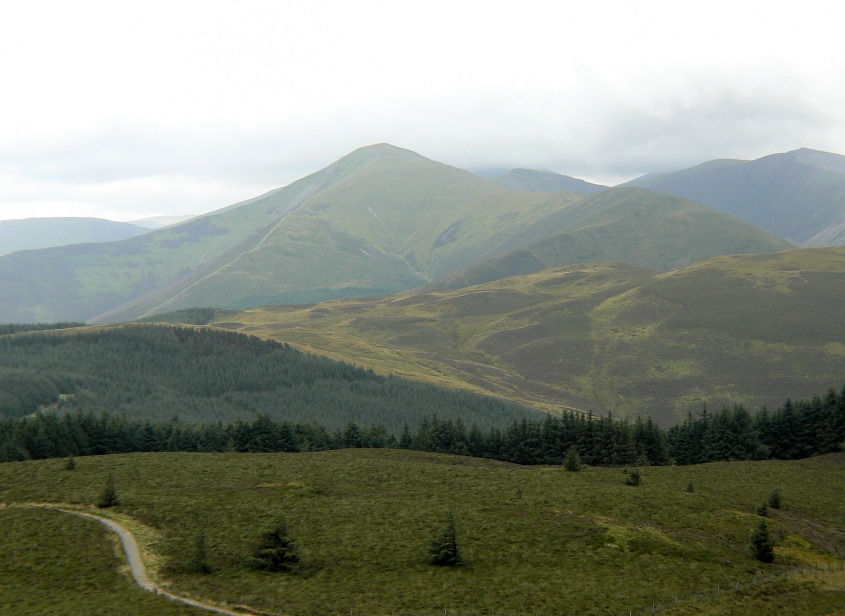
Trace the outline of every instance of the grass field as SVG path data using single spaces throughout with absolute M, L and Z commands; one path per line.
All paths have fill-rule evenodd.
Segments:
M 195 615 L 203 612 L 152 595 L 136 586 L 128 576 L 121 572 L 122 563 L 117 551 L 118 543 L 100 524 L 53 511 L 12 508 L 0 508 L 0 614 L 7 616 L 60 615 L 93 615 L 146 616 L 153 614 L 165 616 Z
M 382 450 L 342 450 L 304 454 L 132 454 L 78 459 L 76 471 L 64 471 L 62 459 L 0 464 L 2 554 L 26 554 L 30 565 L 5 569 L 3 596 L 20 596 L 33 586 L 50 595 L 44 576 L 67 577 L 67 569 L 36 570 L 37 555 L 81 554 L 92 541 L 95 565 L 120 593 L 131 592 L 115 572 L 116 561 L 101 528 L 89 529 L 83 520 L 54 520 L 58 513 L 18 509 L 17 502 L 64 502 L 86 507 L 95 501 L 109 472 L 113 474 L 122 505 L 112 512 L 137 534 L 158 582 L 174 591 L 224 604 L 245 604 L 272 614 L 436 614 L 449 613 L 628 614 L 628 610 L 681 597 L 678 614 L 835 613 L 833 607 L 845 605 L 845 588 L 835 575 L 769 582 L 726 596 L 695 600 L 696 590 L 744 583 L 759 573 L 777 573 L 786 565 L 840 566 L 845 550 L 845 494 L 845 453 L 793 462 L 734 462 L 685 467 L 643 468 L 640 487 L 625 486 L 622 468 L 590 468 L 571 474 L 558 467 L 522 467 L 498 462 L 417 452 Z M 243 565 L 260 533 L 282 513 L 304 561 L 296 575 L 256 572 Z M 764 565 L 751 558 L 747 540 L 759 519 L 754 510 L 775 488 L 782 492 L 783 508 L 770 511 L 769 526 L 778 540 L 774 565 Z M 450 511 L 456 520 L 458 543 L 468 564 L 455 569 L 433 567 L 426 562 L 428 542 L 439 534 Z M 205 530 L 212 574 L 204 575 L 184 570 L 199 530 Z M 46 548 L 32 548 L 50 524 L 59 532 Z M 774 612 L 763 608 L 800 604 L 806 611 Z M 736 611 L 741 604 L 757 601 L 761 611 Z

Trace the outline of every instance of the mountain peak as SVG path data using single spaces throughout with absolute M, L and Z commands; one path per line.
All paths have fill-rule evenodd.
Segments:
M 818 167 L 828 171 L 840 174 L 845 174 L 845 156 L 828 152 L 803 147 L 787 153 L 795 161 L 804 164 Z

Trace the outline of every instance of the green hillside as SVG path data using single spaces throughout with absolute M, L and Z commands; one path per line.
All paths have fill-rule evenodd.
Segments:
M 614 188 L 583 200 L 567 209 L 560 217 L 560 226 L 565 232 L 519 250 L 496 257 L 456 273 L 432 284 L 430 288 L 458 288 L 570 264 L 621 261 L 639 267 L 657 271 L 674 270 L 717 255 L 782 251 L 794 247 L 789 242 L 765 232 L 755 226 L 694 202 L 662 193 L 636 188 Z
M 218 315 L 211 324 L 277 339 L 366 366 L 447 385 L 471 388 L 554 410 L 562 406 L 625 415 L 646 413 L 665 425 L 675 423 L 691 411 L 737 402 L 752 408 L 778 405 L 788 397 L 806 397 L 839 384 L 845 371 L 845 323 L 840 316 L 845 300 L 845 248 L 793 250 L 774 254 L 719 257 L 673 272 L 658 274 L 620 263 L 582 264 L 528 274 L 473 287 L 380 298 L 326 302 L 317 305 L 265 307 Z
M 31 250 L 71 244 L 118 241 L 146 233 L 148 229 L 139 225 L 94 218 L 29 218 L 18 220 L 8 220 L 0 221 L 0 256 L 21 250 Z
M 503 174 L 490 178 L 491 182 L 509 189 L 533 192 L 573 192 L 585 195 L 592 195 L 607 189 L 608 187 L 549 171 L 525 169 L 520 168 L 511 170 Z
M 509 190 L 470 173 L 382 143 L 357 150 L 328 167 L 286 187 L 175 226 L 119 242 L 75 245 L 0 256 L 0 322 L 78 321 L 113 322 L 198 306 L 238 308 L 272 304 L 310 302 L 333 298 L 379 296 L 421 286 L 472 266 L 495 270 L 495 277 L 577 262 L 619 259 L 649 268 L 670 269 L 716 254 L 778 251 L 790 246 L 748 225 L 689 202 L 640 189 L 608 190 L 588 198 L 574 193 L 546 193 Z M 530 253 L 531 268 L 525 269 L 525 259 L 508 254 L 502 265 L 488 260 L 526 248 Z M 470 275 L 468 282 L 492 279 Z
M 0 257 L 0 321 L 125 320 L 153 312 L 202 305 L 233 307 L 389 293 L 419 285 L 491 257 L 537 241 L 554 234 L 554 215 L 582 197 L 568 194 L 532 194 L 504 189 L 466 172 L 424 158 L 412 152 L 384 144 L 359 149 L 321 171 L 281 189 L 203 217 L 127 241 L 104 245 L 82 245 Z
M 139 421 L 178 419 L 197 422 L 252 420 L 261 415 L 291 422 L 317 422 L 331 430 L 342 429 L 350 420 L 361 426 L 379 424 L 397 435 L 406 424 L 416 428 L 425 417 L 462 418 L 470 425 L 505 427 L 518 418 L 539 417 L 540 413 L 506 401 L 462 391 L 454 391 L 393 376 L 385 377 L 358 367 L 305 353 L 274 342 L 225 331 L 150 325 L 126 325 L 117 327 L 76 328 L 72 330 L 22 333 L 0 337 L 0 419 L 30 416 L 38 411 L 114 413 Z
M 803 246 L 845 246 L 845 156 L 803 148 L 791 152 L 770 155 L 753 161 L 714 161 L 675 173 L 645 176 L 629 184 L 669 193 L 693 200 L 730 214 Z
M 169 590 L 221 605 L 245 605 L 262 614 L 399 614 L 425 616 L 448 614 L 646 614 L 654 603 L 661 614 L 834 614 L 845 602 L 842 567 L 845 461 L 841 453 L 792 462 L 740 462 L 641 469 L 642 484 L 630 487 L 620 468 L 589 468 L 570 473 L 559 467 L 523 467 L 475 458 L 390 450 L 342 450 L 291 454 L 134 454 L 77 458 L 75 471 L 65 471 L 63 460 L 0 463 L 0 609 L 9 616 L 37 613 L 88 614 L 110 597 L 136 598 L 108 550 L 99 525 L 23 506 L 32 502 L 58 502 L 115 517 L 136 534 L 155 580 Z M 293 574 L 250 569 L 247 563 L 261 534 L 283 516 L 301 562 Z M 782 506 L 767 511 L 767 527 L 775 540 L 775 563 L 765 564 L 752 558 L 748 539 L 762 519 L 755 510 L 778 489 Z M 438 567 L 427 564 L 430 541 L 442 534 L 447 514 L 453 515 L 463 567 Z M 100 511 L 91 507 L 111 474 L 121 506 Z M 204 533 L 208 574 L 193 570 L 199 532 Z M 148 594 L 142 598 L 150 613 L 170 613 L 171 602 Z M 826 569 L 822 574 L 799 573 L 809 565 Z M 79 554 L 78 564 L 65 556 Z

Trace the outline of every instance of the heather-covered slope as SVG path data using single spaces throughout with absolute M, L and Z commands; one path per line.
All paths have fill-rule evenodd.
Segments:
M 719 257 L 660 275 L 620 263 L 582 264 L 513 277 L 474 287 L 376 299 L 328 302 L 309 306 L 268 307 L 218 315 L 216 325 L 286 341 L 384 371 L 455 386 L 468 387 L 551 409 L 565 406 L 624 415 L 646 413 L 665 425 L 679 421 L 687 412 L 737 402 L 753 408 L 766 404 L 774 407 L 790 396 L 805 396 L 839 386 L 845 369 L 845 321 L 840 317 L 845 300 L 845 248 L 793 250 L 774 254 Z

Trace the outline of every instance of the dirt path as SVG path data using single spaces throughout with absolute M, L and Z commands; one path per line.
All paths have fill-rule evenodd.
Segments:
M 137 542 L 129 530 L 114 520 L 85 512 L 54 506 L 42 506 L 55 511 L 95 520 L 107 526 L 119 535 L 125 553 L 129 564 L 132 576 L 137 584 L 145 590 L 194 607 L 217 613 L 235 616 L 255 616 L 255 612 L 249 611 L 235 611 L 211 605 L 165 591 L 151 580 L 144 565 Z

